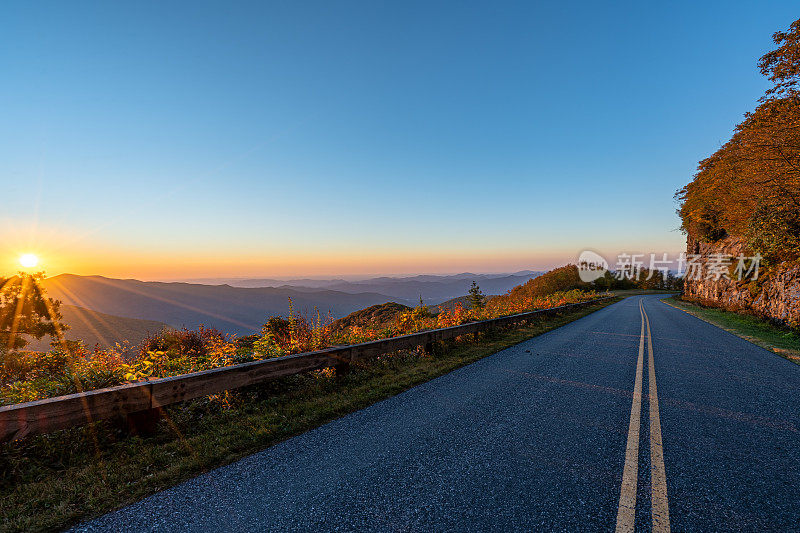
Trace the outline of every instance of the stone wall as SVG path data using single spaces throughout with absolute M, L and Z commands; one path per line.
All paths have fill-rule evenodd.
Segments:
M 791 326 L 800 327 L 800 265 L 796 262 L 786 262 L 760 270 L 757 282 L 748 278 L 741 281 L 722 278 L 718 280 L 706 279 L 705 273 L 696 280 L 687 278 L 684 285 L 684 298 L 732 310 L 749 312 Z M 749 255 L 738 239 L 730 237 L 714 243 L 704 243 L 689 237 L 687 241 L 687 254 L 700 254 L 705 258 L 712 254 L 728 254 L 734 257 L 733 264 L 740 254 Z

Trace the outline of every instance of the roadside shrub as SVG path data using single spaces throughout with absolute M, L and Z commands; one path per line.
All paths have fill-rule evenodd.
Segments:
M 770 264 L 774 264 L 784 259 L 797 258 L 800 254 L 800 211 L 784 206 L 770 206 L 762 205 L 753 214 L 748 222 L 745 234 L 745 240 L 750 249 L 759 251 Z
M 149 337 L 143 342 L 140 348 L 140 357 L 150 352 L 163 352 L 178 355 L 202 356 L 208 354 L 208 348 L 214 341 L 225 338 L 225 334 L 214 328 L 210 328 L 200 325 L 197 330 L 189 330 L 185 328 L 178 330 L 165 330 Z
M 88 351 L 84 349 L 71 353 L 58 348 L 48 352 L 16 352 L 3 355 L 0 391 L 0 404 L 10 404 L 107 387 L 125 382 L 125 361 L 121 353 L 115 349 Z
M 52 373 L 61 371 L 67 364 L 69 356 L 64 350 L 55 349 L 48 352 L 10 352 L 6 353 L 0 352 L 0 381 L 5 383 L 23 380 L 38 373 Z

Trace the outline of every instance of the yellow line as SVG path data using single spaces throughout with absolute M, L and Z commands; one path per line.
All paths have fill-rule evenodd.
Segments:
M 649 319 L 642 305 L 642 311 L 647 325 L 648 362 L 649 372 L 648 376 L 649 386 L 649 395 L 648 399 L 649 407 L 650 429 L 651 479 L 652 492 L 651 497 L 652 529 L 653 533 L 670 533 L 670 525 L 665 468 L 664 464 L 661 428 L 657 392 L 653 350 Z
M 637 365 L 627 442 L 625 459 L 616 526 L 616 533 L 634 532 L 637 485 L 639 453 L 639 442 L 642 390 L 643 357 L 645 338 L 645 319 L 642 304 L 640 299 L 640 313 L 642 318 Z

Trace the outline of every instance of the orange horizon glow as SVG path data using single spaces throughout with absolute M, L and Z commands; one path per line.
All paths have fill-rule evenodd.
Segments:
M 431 274 L 450 274 L 462 272 L 489 273 L 515 272 L 522 270 L 548 270 L 575 261 L 580 251 L 537 251 L 523 252 L 507 250 L 484 251 L 479 253 L 456 250 L 447 251 L 405 250 L 399 252 L 356 250 L 311 254 L 288 250 L 272 255 L 251 255 L 180 253 L 167 257 L 161 254 L 150 254 L 117 250 L 100 253 L 53 253 L 37 252 L 38 265 L 25 270 L 45 271 L 48 278 L 66 273 L 86 276 L 93 275 L 125 279 L 133 278 L 145 281 L 205 278 L 226 278 L 251 277 L 256 278 L 364 276 Z M 10 275 L 20 270 L 20 252 L 0 255 L 0 274 Z
M 96 275 L 112 278 L 160 281 L 208 278 L 363 277 L 424 274 L 483 273 L 508 273 L 523 270 L 549 270 L 575 261 L 583 250 L 589 249 L 601 253 L 612 265 L 618 253 L 668 253 L 672 256 L 685 249 L 682 236 L 675 233 L 655 240 L 646 235 L 632 236 L 622 248 L 619 240 L 607 235 L 597 239 L 575 236 L 561 238 L 550 232 L 531 232 L 530 236 L 492 239 L 476 236 L 473 242 L 462 234 L 444 241 L 423 236 L 418 240 L 404 237 L 401 242 L 391 243 L 385 240 L 347 238 L 335 243 L 329 240 L 287 239 L 267 234 L 256 241 L 230 240 L 204 241 L 182 235 L 178 238 L 168 233 L 146 238 L 131 234 L 115 236 L 103 225 L 91 229 L 7 219 L 0 227 L 0 276 L 10 276 L 21 270 L 42 271 L 49 277 L 67 273 L 86 276 Z M 22 256 L 28 256 L 26 263 L 36 265 L 28 267 L 20 265 Z
M 393 275 L 426 273 L 441 274 L 469 271 L 480 272 L 507 272 L 523 270 L 544 270 L 562 264 L 557 256 L 544 257 L 540 255 L 533 257 L 487 254 L 480 256 L 465 254 L 452 255 L 424 253 L 414 254 L 409 252 L 400 254 L 374 254 L 360 253 L 343 255 L 337 254 L 303 255 L 295 254 L 272 257 L 232 257 L 218 258 L 184 254 L 168 259 L 128 254 L 103 254 L 98 257 L 49 256 L 25 270 L 45 270 L 48 277 L 66 273 L 81 275 L 99 275 L 112 278 L 133 278 L 145 280 L 228 277 L 345 276 Z M 3 262 L 2 272 L 10 274 L 20 270 L 20 255 L 14 255 Z
M 403 244 L 342 243 L 337 246 L 330 243 L 254 243 L 244 249 L 241 243 L 199 245 L 173 241 L 168 238 L 148 243 L 115 240 L 63 227 L 12 223 L 2 232 L 4 245 L 0 250 L 0 275 L 12 275 L 20 271 L 20 258 L 27 253 L 38 258 L 37 266 L 25 270 L 44 271 L 48 278 L 66 273 L 86 276 L 97 275 L 111 278 L 162 281 L 205 278 L 370 277 L 386 275 L 449 274 L 464 272 L 485 273 L 504 273 L 525 270 L 548 270 L 576 261 L 579 253 L 588 247 L 565 242 L 557 243 L 532 237 L 532 244 L 521 246 L 481 243 L 468 249 L 463 242 L 441 247 L 429 242 L 421 245 Z M 646 241 L 633 242 L 623 251 L 612 239 L 589 247 L 607 257 L 610 262 L 621 252 L 673 252 L 669 243 L 658 244 Z

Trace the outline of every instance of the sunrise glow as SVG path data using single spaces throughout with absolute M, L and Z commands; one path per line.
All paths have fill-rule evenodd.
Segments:
M 19 261 L 20 265 L 24 268 L 28 269 L 31 268 L 35 268 L 39 264 L 39 260 L 37 256 L 33 254 L 27 253 L 20 256 Z

